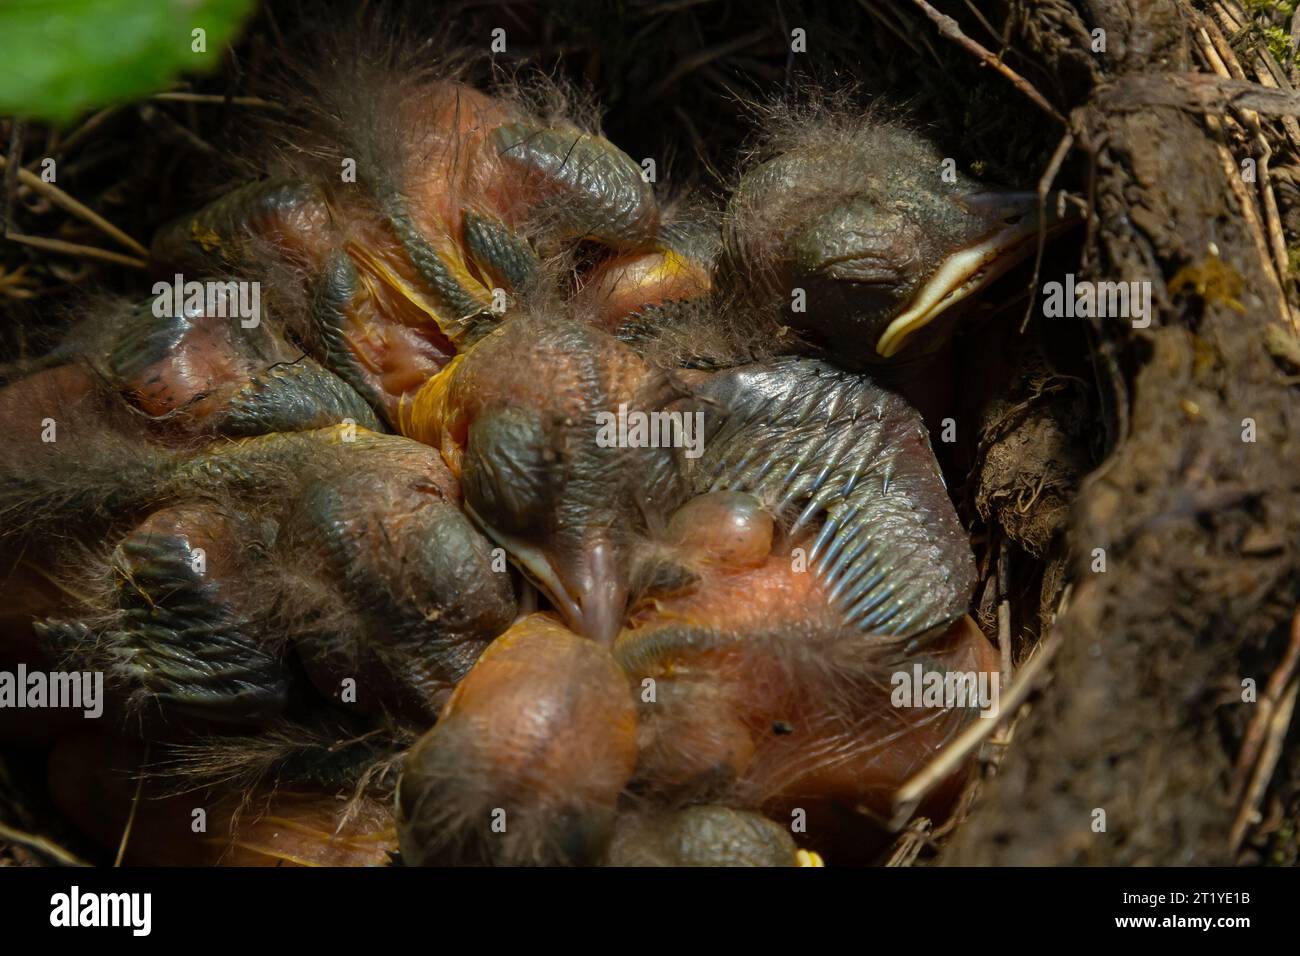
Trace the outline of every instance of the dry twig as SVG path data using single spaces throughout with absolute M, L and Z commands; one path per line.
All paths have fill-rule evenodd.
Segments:
M 943 14 L 925 0 L 913 0 L 914 4 L 932 21 L 938 26 L 941 35 L 959 44 L 1006 78 L 1042 110 L 1062 125 L 1066 125 L 1065 117 L 1031 84 L 1007 65 L 997 56 L 977 42 L 965 35 L 955 20 Z

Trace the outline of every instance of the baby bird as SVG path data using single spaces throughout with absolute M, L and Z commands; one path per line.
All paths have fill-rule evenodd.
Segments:
M 661 409 L 675 394 L 664 376 L 618 339 L 562 311 L 559 317 L 511 317 L 466 354 L 459 356 L 397 411 L 401 432 L 439 449 L 450 471 L 462 481 L 464 509 L 490 538 L 503 547 L 549 599 L 574 631 L 608 645 L 621 627 L 647 521 L 662 519 L 679 493 L 680 482 L 668 447 L 626 447 L 602 440 L 601 423 L 623 409 Z M 523 354 L 528 356 L 525 374 L 512 372 Z
M 62 351 L 69 363 L 41 371 L 0 390 L 6 452 L 0 473 L 6 552 L 60 587 L 63 596 L 43 605 L 37 628 L 47 646 L 81 668 L 104 670 L 127 708 L 252 724 L 302 706 L 296 658 L 324 695 L 338 699 L 345 678 L 361 685 L 355 708 L 430 719 L 482 649 L 515 617 L 515 587 L 507 568 L 460 510 L 460 485 L 431 447 L 362 428 L 356 420 L 379 427 L 371 411 L 347 385 L 309 360 L 290 361 L 288 347 L 265 326 L 247 331 L 228 319 L 193 312 L 171 315 L 146 305 L 129 310 L 110 309 L 74 334 Z
M 434 71 L 376 50 L 373 57 L 355 51 L 306 84 L 310 118 L 276 131 L 289 145 L 269 166 L 281 166 L 273 176 L 244 186 L 159 232 L 152 251 L 158 274 L 233 275 L 265 281 L 297 337 L 330 369 L 359 391 L 391 425 L 396 423 L 396 409 L 440 369 L 493 328 L 509 301 L 556 277 L 542 262 L 573 252 L 582 243 L 599 287 L 632 270 L 642 305 L 656 284 L 662 296 L 685 284 L 693 289 L 708 281 L 705 267 L 686 262 L 669 237 L 659 238 L 661 215 L 651 187 L 632 158 L 562 115 L 538 117 L 516 98 L 490 96 L 461 82 L 452 70 Z M 655 276 L 644 275 L 648 263 L 670 260 Z
M 551 614 L 536 614 L 523 618 L 492 644 L 449 700 L 438 722 L 407 754 L 397 796 L 397 825 L 403 862 L 409 865 L 486 864 L 598 864 L 618 866 L 717 865 L 788 866 L 796 863 L 795 842 L 785 829 L 759 815 L 718 806 L 661 807 L 623 793 L 637 763 L 638 726 L 629 680 L 605 647 L 571 633 Z
M 228 722 L 257 723 L 272 715 L 301 710 L 304 687 L 295 687 L 293 657 L 320 694 L 357 713 L 398 713 L 418 722 L 430 719 L 488 642 L 511 622 L 516 609 L 514 587 L 503 563 L 496 572 L 490 546 L 457 508 L 457 486 L 433 450 L 393 437 L 343 428 L 297 433 L 278 433 L 159 458 L 156 486 L 137 490 L 141 520 L 121 538 L 107 559 L 79 589 L 83 604 L 39 625 L 47 640 L 84 669 L 99 669 L 137 707 Z
M 894 790 L 962 727 L 968 715 L 963 707 L 899 709 L 890 702 L 893 676 L 919 662 L 928 671 L 994 674 L 999 662 L 988 643 L 965 615 L 974 588 L 975 569 L 967 538 L 952 508 L 919 417 L 902 399 L 865 379 L 813 360 L 789 358 L 715 373 L 689 372 L 693 396 L 679 404 L 703 409 L 706 439 L 702 458 L 681 463 L 693 496 L 669 520 L 663 563 L 633 607 L 613 653 L 635 684 L 641 685 L 642 751 L 633 785 L 680 799 L 706 799 L 783 815 L 802 808 L 825 845 L 837 845 L 846 828 L 852 845 L 864 846 L 870 816 L 886 816 Z
M 398 791 L 398 827 L 403 860 L 414 865 L 457 863 L 540 864 L 596 863 L 610 835 L 619 795 L 636 765 L 636 715 L 627 680 L 604 645 L 575 635 L 549 614 L 535 614 L 522 619 L 490 646 L 450 698 L 437 724 L 408 753 Z
M 970 179 L 917 132 L 869 113 L 865 115 L 828 111 L 773 112 L 759 163 L 744 173 L 727 206 L 717 283 L 724 297 L 746 309 L 774 315 L 824 354 L 853 368 L 919 358 L 936 349 L 951 332 L 960 304 L 1032 253 L 1040 233 L 1037 194 L 993 189 Z M 1069 225 L 1053 198 L 1046 204 L 1045 225 L 1050 235 Z

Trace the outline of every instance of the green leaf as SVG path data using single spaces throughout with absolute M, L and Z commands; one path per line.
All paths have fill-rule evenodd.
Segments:
M 224 44 L 230 41 L 253 5 L 253 0 L 0 0 L 0 113 L 64 122 L 85 110 L 131 99 L 169 87 L 177 74 L 202 72 L 218 66 Z

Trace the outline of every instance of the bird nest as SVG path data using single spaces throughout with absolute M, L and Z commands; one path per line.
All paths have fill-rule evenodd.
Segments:
M 1043 222 L 1068 215 L 1080 224 L 983 290 L 929 378 L 943 387 L 907 393 L 923 416 L 978 569 L 971 615 L 997 653 L 1002 692 L 997 719 L 974 720 L 936 746 L 874 814 L 888 836 L 871 854 L 880 863 L 1053 864 L 1294 863 L 1300 855 L 1300 770 L 1291 718 L 1300 679 L 1295 428 L 1300 361 L 1291 248 L 1300 231 L 1300 128 L 1293 3 L 1155 0 L 1133 18 L 1122 4 L 1008 0 L 990 5 L 875 0 L 830 11 L 795 3 L 758 11 L 742 3 L 596 5 L 574 0 L 552 5 L 447 3 L 432 14 L 402 12 L 397 30 L 465 47 L 505 27 L 506 49 L 468 61 L 465 76 L 479 84 L 586 88 L 601 110 L 603 133 L 632 157 L 657 156 L 659 195 L 681 210 L 721 208 L 781 117 L 866 116 L 922 133 L 962 176 L 1034 193 Z M 288 104 L 273 77 L 323 30 L 310 5 L 264 3 L 218 74 L 54 128 L 7 119 L 1 290 L 6 381 L 49 349 L 103 291 L 138 297 L 145 289 L 146 237 L 229 188 L 265 125 L 303 118 L 312 104 Z M 48 794 L 47 776 L 86 754 L 56 747 L 58 721 L 14 721 L 0 710 L 0 862 L 23 864 L 113 860 L 112 836 L 69 820 Z M 291 746 L 267 728 L 255 754 L 178 748 L 181 770 L 225 775 L 230 817 L 254 819 L 266 809 L 239 795 L 240 774 L 275 763 Z M 320 729 L 315 752 L 367 770 L 357 794 L 397 775 L 368 736 Z M 358 800 L 334 863 L 388 848 L 366 823 L 376 807 Z M 6 635 L 31 629 L 22 596 L 45 586 L 10 575 Z M 153 837 L 140 780 L 119 853 Z M 666 345 L 690 360 L 709 350 L 687 336 Z M 933 800 L 958 774 L 962 789 L 936 813 Z M 59 160 L 55 184 L 39 176 L 41 156 Z M 84 578 L 92 578 L 97 542 L 85 540 Z M 258 854 L 256 829 L 238 848 Z M 1119 318 L 1112 307 L 1123 293 L 1131 307 Z M 583 268 L 582 248 L 562 268 Z

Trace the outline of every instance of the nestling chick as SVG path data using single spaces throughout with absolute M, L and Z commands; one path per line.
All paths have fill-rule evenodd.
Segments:
M 935 348 L 951 330 L 953 308 L 1032 253 L 1040 231 L 1036 194 L 993 189 L 968 178 L 920 134 L 870 112 L 860 115 L 825 110 L 772 111 L 759 163 L 744 173 L 728 205 L 717 281 L 725 296 L 747 308 L 774 315 L 834 359 L 856 367 L 921 355 Z M 1045 216 L 1049 233 L 1069 224 L 1057 216 L 1055 201 L 1048 201 Z
M 531 580 L 538 585 L 576 632 L 608 645 L 620 628 L 647 520 L 664 517 L 681 487 L 668 448 L 622 447 L 600 440 L 601 415 L 615 416 L 620 408 L 659 409 L 675 394 L 664 377 L 611 335 L 565 315 L 558 318 L 515 316 L 451 364 L 397 411 L 401 432 L 437 448 L 463 488 L 465 510 L 485 533 L 507 550 Z
M 275 131 L 286 146 L 268 165 L 278 168 L 273 177 L 245 186 L 160 232 L 153 247 L 157 269 L 168 274 L 181 268 L 202 274 L 246 274 L 284 290 L 278 300 L 297 316 L 290 324 L 325 365 L 357 389 L 391 422 L 397 406 L 451 359 L 493 328 L 508 299 L 554 277 L 541 275 L 543 261 L 573 250 L 580 241 L 602 251 L 595 268 L 609 271 L 625 252 L 630 269 L 645 256 L 669 255 L 670 246 L 658 238 L 660 213 L 651 188 L 632 159 L 555 109 L 541 117 L 518 98 L 488 96 L 458 80 L 455 69 L 412 62 L 383 46 L 330 57 L 327 68 L 299 80 L 293 92 L 314 105 L 303 121 Z M 683 266 L 692 289 L 707 280 L 703 267 Z
M 398 824 L 403 859 L 414 865 L 458 863 L 537 864 L 595 863 L 609 837 L 618 798 L 636 763 L 636 715 L 626 678 L 603 645 L 576 636 L 551 615 L 536 614 L 522 619 L 493 643 L 451 697 L 437 723 L 408 753 L 398 792 Z
M 487 643 L 510 623 L 515 613 L 514 587 L 503 563 L 496 572 L 490 546 L 457 508 L 458 486 L 433 450 L 400 438 L 342 429 L 274 434 L 188 451 L 140 448 L 136 455 L 154 459 L 152 484 L 133 488 L 134 509 L 146 515 L 80 588 L 81 603 L 42 625 L 48 640 L 76 666 L 100 670 L 138 708 L 147 705 L 223 721 L 256 721 L 294 706 L 288 655 L 298 658 L 321 694 L 365 713 L 395 712 L 417 720 L 430 720 Z M 353 681 L 355 693 L 343 695 L 343 680 Z
M 696 460 L 678 456 L 684 478 L 694 495 L 668 521 L 660 568 L 637 600 L 615 646 L 615 657 L 640 687 L 641 748 L 634 788 L 676 799 L 705 800 L 763 809 L 780 819 L 796 807 L 809 813 L 811 831 L 828 847 L 848 833 L 854 846 L 868 845 L 873 826 L 862 814 L 886 815 L 893 792 L 962 727 L 967 715 L 959 708 L 900 710 L 891 705 L 891 676 L 904 667 L 996 673 L 998 659 L 981 634 L 963 618 L 975 584 L 974 559 L 941 479 L 920 417 L 897 396 L 861 377 L 806 359 L 789 358 L 718 372 L 689 372 L 678 376 L 692 394 L 674 407 L 699 408 L 705 421 L 704 454 Z

